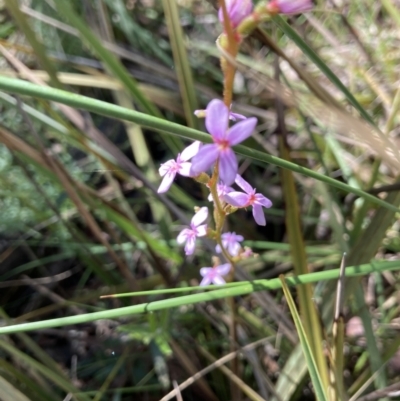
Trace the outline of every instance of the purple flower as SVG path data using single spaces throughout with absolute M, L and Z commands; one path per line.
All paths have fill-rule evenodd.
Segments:
M 247 193 L 237 192 L 232 192 L 224 196 L 224 200 L 228 203 L 236 207 L 244 207 L 253 206 L 253 216 L 257 224 L 262 226 L 266 225 L 266 222 L 262 207 L 268 208 L 272 206 L 272 202 L 262 194 L 256 193 L 256 189 L 253 189 L 250 184 L 245 181 L 241 176 L 237 175 L 235 181 L 238 186 L 243 189 Z
M 159 169 L 159 173 L 163 179 L 158 189 L 157 193 L 165 193 L 170 187 L 177 173 L 183 176 L 190 176 L 191 163 L 187 162 L 197 154 L 202 142 L 196 141 L 194 143 L 187 147 L 178 155 L 176 160 L 172 159 L 162 164 Z
M 224 196 L 230 192 L 234 191 L 234 189 L 233 188 L 222 183 L 218 183 L 217 186 L 217 191 L 218 197 L 221 201 L 222 200 Z M 209 202 L 210 201 L 213 201 L 213 198 L 211 192 L 208 197 Z
M 207 224 L 201 225 L 208 217 L 208 207 L 202 207 L 193 217 L 191 221 L 190 228 L 186 228 L 181 231 L 177 238 L 178 245 L 179 244 L 187 243 L 185 245 L 185 254 L 189 255 L 193 254 L 195 247 L 196 237 L 201 237 L 207 235 Z
M 228 107 L 220 100 L 214 99 L 207 106 L 205 123 L 208 131 L 212 136 L 214 144 L 203 145 L 192 161 L 191 174 L 195 176 L 205 171 L 209 168 L 219 159 L 219 174 L 222 181 L 227 185 L 231 185 L 234 181 L 238 168 L 238 163 L 235 155 L 231 147 L 238 144 L 250 136 L 254 129 L 257 123 L 257 119 L 253 117 L 241 121 L 228 129 L 229 113 Z
M 277 12 L 285 14 L 292 14 L 301 13 L 309 11 L 313 8 L 313 4 L 312 0 L 274 0 L 269 3 L 269 8 L 277 10 Z
M 222 265 L 211 267 L 204 267 L 200 269 L 200 273 L 203 278 L 200 284 L 200 286 L 204 286 L 208 285 L 212 283 L 216 285 L 221 285 L 226 284 L 225 280 L 221 277 L 227 275 L 231 269 L 231 265 L 228 263 Z
M 233 28 L 236 28 L 240 24 L 242 20 L 249 16 L 253 12 L 253 7 L 252 0 L 225 0 L 226 7 L 229 18 Z M 223 16 L 223 11 L 221 7 L 218 14 L 219 19 L 222 24 L 224 19 Z
M 229 232 L 222 234 L 221 238 L 223 247 L 226 249 L 231 256 L 236 256 L 238 255 L 241 248 L 240 242 L 244 240 L 244 237 L 240 235 L 236 235 L 236 233 L 234 232 Z M 216 250 L 217 254 L 222 252 L 220 245 L 216 245 Z

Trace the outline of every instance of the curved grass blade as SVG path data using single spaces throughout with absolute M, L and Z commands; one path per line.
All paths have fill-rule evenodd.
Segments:
M 98 100 L 60 90 L 54 88 L 44 87 L 29 83 L 22 80 L 5 77 L 0 77 L 0 89 L 9 92 L 41 98 L 58 102 L 118 119 L 125 119 L 156 130 L 194 140 L 199 140 L 205 143 L 211 143 L 211 136 L 201 132 L 187 127 L 135 111 L 124 108 Z M 396 212 L 400 211 L 398 208 L 372 195 L 309 169 L 254 149 L 241 145 L 234 147 L 238 154 L 296 172 L 311 177 L 347 192 L 351 193 Z

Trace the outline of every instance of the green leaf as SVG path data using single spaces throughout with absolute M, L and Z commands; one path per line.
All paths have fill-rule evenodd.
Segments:
M 0 388 L 1 400 L 4 401 L 30 401 L 30 399 L 26 397 L 23 393 L 16 388 L 10 383 L 1 376 L 0 377 Z
M 285 296 L 294 321 L 296 326 L 297 333 L 298 333 L 303 352 L 304 354 L 316 396 L 319 401 L 329 401 L 326 393 L 326 388 L 324 387 L 324 383 L 321 377 L 316 363 L 314 354 L 311 347 L 301 320 L 299 315 L 294 301 L 292 297 L 288 287 L 283 276 L 281 276 L 282 285 Z M 322 341 L 320 344 L 322 350 Z

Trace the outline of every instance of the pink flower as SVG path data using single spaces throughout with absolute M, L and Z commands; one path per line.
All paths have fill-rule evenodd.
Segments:
M 217 186 L 217 191 L 218 197 L 221 201 L 222 200 L 224 196 L 230 192 L 234 191 L 234 189 L 233 188 L 222 183 L 218 183 Z M 213 198 L 211 192 L 208 197 L 208 199 L 209 201 L 213 201 Z
M 177 173 L 183 176 L 190 176 L 191 163 L 187 161 L 197 154 L 199 149 L 201 145 L 201 142 L 197 141 L 192 144 L 186 148 L 178 155 L 176 160 L 172 159 L 162 164 L 159 169 L 159 173 L 163 179 L 158 189 L 157 193 L 165 193 L 169 189 L 173 182 Z
M 242 20 L 249 16 L 253 12 L 253 7 L 252 0 L 225 0 L 226 7 L 229 18 L 233 28 L 236 28 L 240 24 Z M 223 11 L 221 7 L 218 14 L 219 19 L 222 24 L 224 19 L 223 16 Z
M 211 267 L 204 267 L 200 269 L 200 273 L 203 278 L 200 284 L 200 286 L 204 286 L 208 285 L 212 283 L 216 285 L 221 285 L 226 284 L 225 280 L 221 277 L 227 275 L 231 269 L 231 265 L 228 263 L 222 265 Z
M 257 119 L 253 117 L 241 121 L 228 129 L 229 113 L 228 107 L 220 100 L 214 99 L 207 106 L 205 123 L 208 131 L 212 136 L 214 144 L 203 145 L 192 161 L 191 174 L 195 176 L 207 170 L 219 159 L 219 174 L 222 181 L 227 185 L 231 185 L 234 181 L 238 168 L 238 163 L 235 155 L 231 147 L 238 144 L 243 141 L 251 135 L 257 123 Z
M 269 3 L 268 7 L 272 9 L 276 9 L 278 13 L 288 14 L 292 14 L 301 13 L 309 11 L 313 8 L 313 4 L 312 0 L 274 0 Z
M 221 238 L 223 247 L 226 249 L 231 256 L 236 256 L 238 255 L 241 248 L 240 242 L 244 240 L 244 237 L 240 235 L 236 235 L 236 233 L 234 232 L 229 232 L 222 234 Z M 216 245 L 216 250 L 217 254 L 222 252 L 220 245 Z
M 186 228 L 181 231 L 178 236 L 177 239 L 178 244 L 186 243 L 185 246 L 185 254 L 189 255 L 193 254 L 195 247 L 196 237 L 201 237 L 207 235 L 207 224 L 201 225 L 208 217 L 208 207 L 202 207 L 193 217 L 191 221 L 190 228 Z
M 237 192 L 232 192 L 224 196 L 224 200 L 228 203 L 236 207 L 245 207 L 252 206 L 253 210 L 253 216 L 257 224 L 260 225 L 265 226 L 266 222 L 262 207 L 269 208 L 272 206 L 272 202 L 262 194 L 256 193 L 256 189 L 253 189 L 250 184 L 245 181 L 241 176 L 237 175 L 235 181 L 238 186 L 243 189 L 247 193 Z

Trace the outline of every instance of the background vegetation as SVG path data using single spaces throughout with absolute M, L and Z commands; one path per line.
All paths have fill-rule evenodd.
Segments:
M 231 216 L 228 229 L 243 235 L 258 257 L 242 262 L 236 272 L 235 281 L 276 278 L 281 274 L 296 275 L 322 271 L 315 284 L 298 285 L 290 291 L 297 302 L 308 343 L 301 345 L 302 334 L 292 321 L 289 293 L 283 294 L 278 279 L 255 286 L 233 284 L 225 290 L 183 297 L 155 292 L 120 298 L 99 298 L 106 294 L 192 287 L 199 284 L 199 267 L 210 266 L 211 244 L 205 241 L 192 258 L 185 259 L 174 238 L 192 216 L 194 206 L 208 206 L 207 193 L 196 182 L 179 176 L 167 196 L 157 195 L 159 164 L 174 157 L 192 139 L 207 140 L 202 121 L 193 117 L 193 111 L 221 96 L 223 78 L 219 64 L 220 54 L 215 42 L 222 29 L 217 17 L 215 1 L 197 0 L 39 0 L 23 1 L 3 0 L 0 11 L 0 298 L 2 326 L 36 321 L 29 332 L 10 331 L 0 337 L 0 400 L 164 400 L 181 397 L 185 400 L 277 400 L 314 399 L 318 390 L 306 352 L 314 355 L 314 367 L 330 399 L 370 400 L 396 397 L 400 390 L 399 312 L 399 219 L 399 68 L 400 12 L 397 0 L 333 1 L 318 0 L 313 13 L 287 18 L 276 17 L 256 30 L 243 44 L 237 62 L 233 111 L 259 118 L 256 134 L 239 148 L 241 174 L 275 204 L 267 213 L 267 227 L 260 227 L 242 210 Z M 327 272 L 338 268 L 345 252 L 345 265 L 364 275 L 345 279 L 340 316 L 334 316 L 336 281 L 324 281 Z M 150 306 L 126 310 L 115 309 L 148 302 Z M 228 296 L 235 295 L 235 314 L 232 310 Z M 48 324 L 46 320 L 69 318 Z M 48 86 L 70 93 L 52 91 Z

